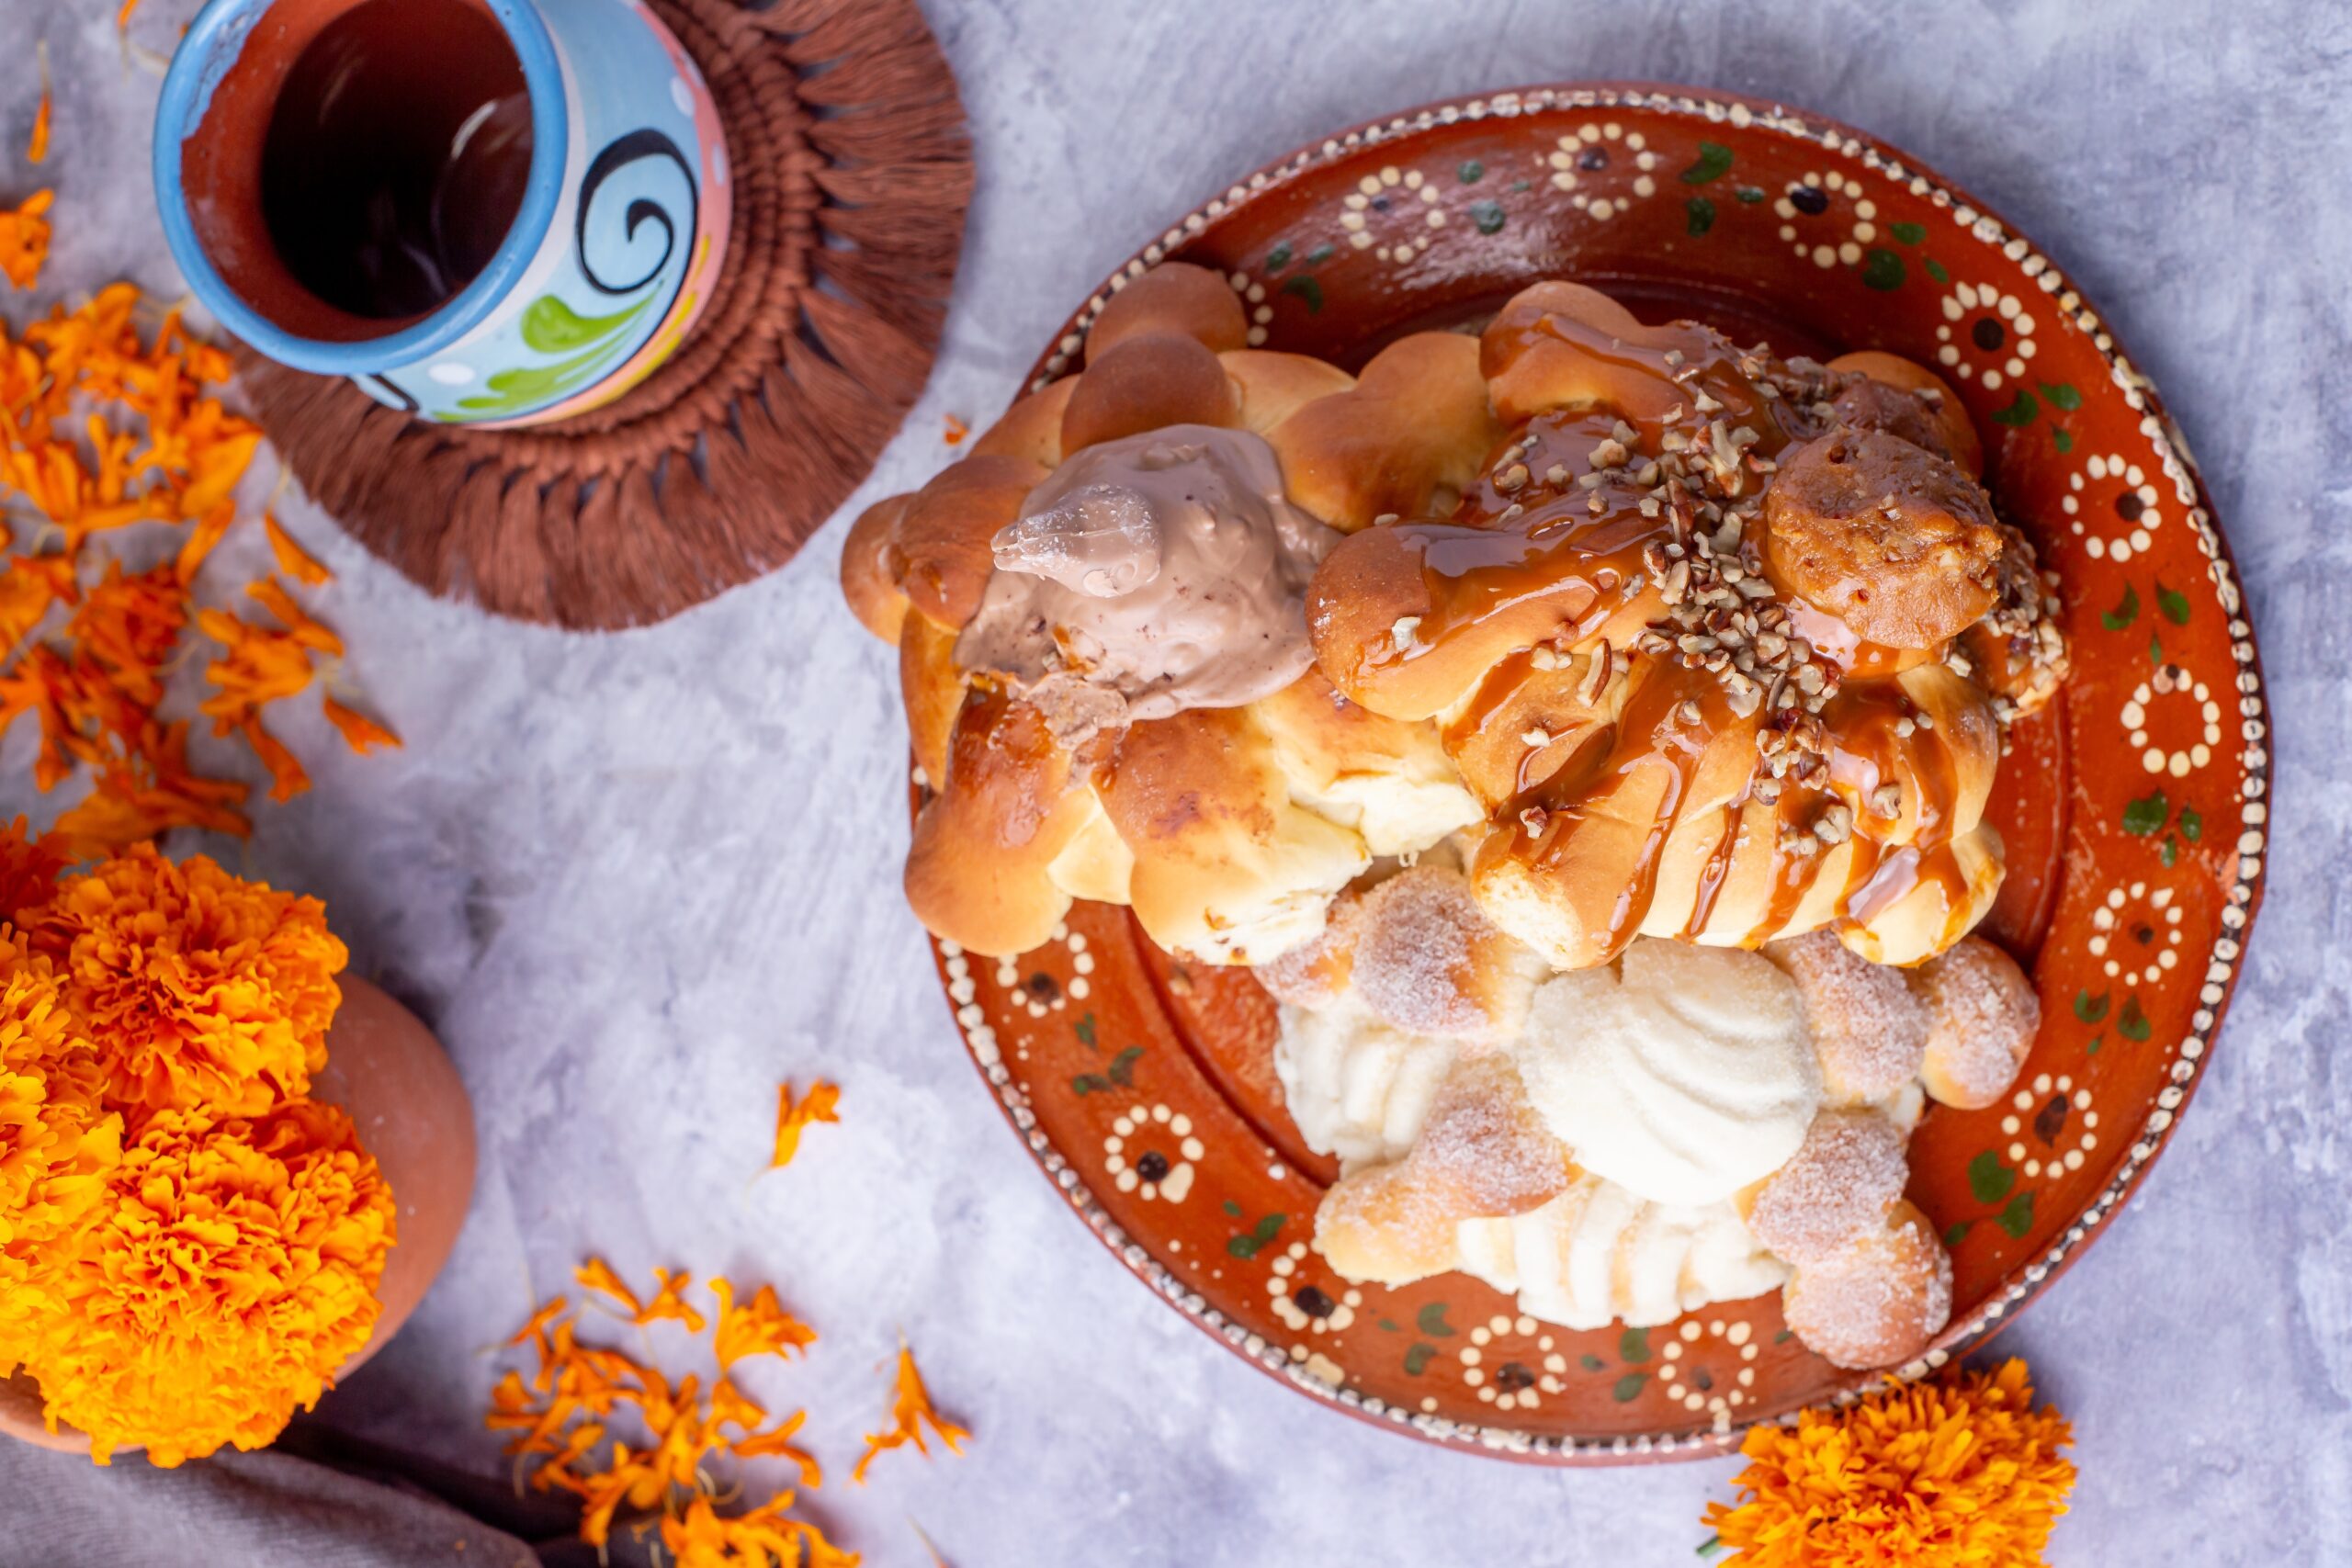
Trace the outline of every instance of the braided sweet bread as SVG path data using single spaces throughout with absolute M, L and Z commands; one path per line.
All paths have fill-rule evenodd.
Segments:
M 858 518 L 843 552 L 842 591 L 864 625 L 897 646 L 915 757 L 933 793 L 919 815 L 905 876 L 910 904 L 932 931 L 981 954 L 1015 954 L 1042 943 L 1075 897 L 1130 905 L 1161 947 L 1214 963 L 1267 959 L 1317 934 L 1329 899 L 1378 856 L 1411 854 L 1480 817 L 1429 725 L 1396 722 L 1347 701 L 1315 670 L 1303 607 L 1307 581 L 1343 527 L 1387 512 L 1450 509 L 1498 434 L 1470 340 L 1431 335 L 1397 344 L 1356 378 L 1310 357 L 1247 349 L 1241 304 L 1216 274 L 1170 264 L 1114 295 L 1089 333 L 1085 370 L 1022 400 L 958 461 L 917 492 L 884 500 Z
M 1498 923 L 1564 969 L 1608 963 L 1639 934 L 1745 947 L 1827 926 L 1865 957 L 1907 964 L 1949 946 L 1984 914 L 2001 878 L 2001 843 L 1982 819 L 2006 719 L 2047 700 L 2064 658 L 2028 542 L 1996 517 L 1972 470 L 1980 454 L 1965 413 L 1928 371 L 1879 354 L 1823 367 L 1740 349 L 1695 322 L 1646 327 L 1605 295 L 1569 283 L 1524 289 L 1488 325 L 1479 349 L 1492 408 L 1509 433 L 1451 513 L 1404 513 L 1341 540 L 1316 571 L 1308 608 L 1317 660 L 1343 695 L 1399 722 L 1433 721 L 1488 821 L 1469 864 L 1477 897 Z

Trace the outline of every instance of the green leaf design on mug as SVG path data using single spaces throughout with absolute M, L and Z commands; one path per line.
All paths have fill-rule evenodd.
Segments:
M 652 301 L 650 294 L 628 309 L 600 317 L 583 317 L 553 294 L 540 296 L 526 309 L 520 325 L 525 344 L 543 355 L 562 355 L 601 342 L 627 326 Z

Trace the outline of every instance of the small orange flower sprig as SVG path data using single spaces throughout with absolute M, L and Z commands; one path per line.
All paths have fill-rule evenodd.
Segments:
M 187 761 L 186 724 L 160 716 L 167 672 L 177 664 L 183 630 L 193 623 L 227 650 L 208 671 L 223 684 L 203 704 L 217 734 L 241 734 L 271 774 L 271 798 L 283 802 L 309 786 L 307 772 L 261 721 L 261 706 L 307 690 L 331 672 L 342 644 L 271 578 L 249 590 L 277 624 L 243 620 L 228 610 L 197 610 L 192 591 L 204 564 L 238 520 L 235 494 L 261 445 L 259 427 L 230 411 L 218 393 L 233 368 L 225 352 L 188 334 L 175 309 L 143 337 L 139 321 L 154 316 L 130 284 L 113 284 L 74 310 L 60 306 L 15 333 L 0 323 L 0 505 L 41 527 L 27 547 L 0 565 L 0 727 L 34 713 L 43 732 L 35 782 L 45 792 L 78 772 L 91 779 L 91 793 L 57 824 L 79 853 L 99 854 L 182 826 L 244 835 L 244 784 L 197 773 Z M 0 217 L 0 272 L 20 289 L 34 287 L 48 252 L 52 194 L 43 189 Z M 98 557 L 90 541 L 141 524 L 179 530 L 164 562 L 132 573 Z M 323 712 L 355 750 L 399 746 L 391 730 L 329 695 Z M 281 572 L 310 587 L 332 581 L 328 571 L 266 515 L 263 525 Z M 148 634 L 128 645 L 92 642 L 107 615 Z M 60 636 L 37 636 L 53 609 L 97 604 L 70 615 Z M 36 129 L 37 153 L 46 152 L 47 114 Z
M 912 1443 L 921 1453 L 930 1454 L 922 1429 L 927 1425 L 951 1452 L 961 1452 L 961 1443 L 971 1436 L 967 1430 L 938 1415 L 933 1405 L 910 1348 L 902 1341 L 898 1360 L 891 1416 L 893 1425 L 882 1433 L 866 1435 L 866 1450 L 853 1471 L 853 1480 L 863 1485 L 868 1467 L 881 1452 Z
M 1889 1568 L 1895 1564 L 1980 1564 L 1986 1568 L 2029 1568 L 2039 1563 L 2055 1518 L 2064 1512 L 2075 1469 L 2057 1452 L 2073 1441 L 2069 1423 L 2050 1408 L 2036 1409 L 2025 1363 L 2014 1358 L 1994 1371 L 1951 1370 L 1939 1380 L 1889 1387 L 1841 1409 L 1807 1409 L 1794 1427 L 1758 1426 L 1742 1444 L 1748 1465 L 1736 1480 L 1738 1506 L 1710 1505 L 1705 1519 L 1739 1568 Z
M 31 840 L 21 818 L 0 833 L 0 1376 L 22 1367 L 40 1383 L 48 1419 L 86 1432 L 96 1463 L 134 1444 L 165 1467 L 233 1445 L 265 1446 L 370 1336 L 380 1310 L 376 1292 L 397 1229 L 392 1194 L 344 1111 L 304 1098 L 340 994 L 333 977 L 346 959 L 314 903 L 236 879 L 200 857 L 176 867 L 145 846 L 78 875 L 64 875 L 72 852 L 56 839 Z
M 792 1442 L 806 1418 L 797 1411 L 767 1427 L 768 1413 L 733 1381 L 733 1370 L 749 1357 L 786 1356 L 814 1343 L 815 1332 L 784 1311 L 772 1287 L 763 1287 L 741 1302 L 732 1282 L 714 1278 L 715 1320 L 684 1303 L 689 1276 L 657 1269 L 657 1293 L 644 1301 L 599 1258 L 575 1271 L 578 1283 L 632 1325 L 674 1320 L 695 1336 L 709 1326 L 718 1371 L 707 1393 L 694 1374 L 675 1381 L 617 1349 L 582 1344 L 577 1337 L 581 1315 L 559 1296 L 538 1309 L 508 1345 L 532 1347 L 537 1365 L 529 1378 L 510 1370 L 493 1390 L 488 1427 L 512 1434 L 506 1450 L 537 1490 L 568 1492 L 582 1499 L 581 1539 L 602 1549 L 622 1508 L 644 1517 L 681 1568 L 756 1564 L 795 1568 L 856 1568 L 859 1557 L 835 1547 L 818 1526 L 790 1514 L 797 1494 L 787 1490 L 746 1511 L 726 1515 L 706 1462 L 715 1457 L 786 1459 L 797 1465 L 803 1488 L 817 1489 L 823 1479 L 819 1461 Z
M 797 1155 L 803 1131 L 812 1122 L 838 1123 L 839 1088 L 829 1081 L 818 1080 L 796 1103 L 789 1082 L 779 1087 L 779 1104 L 774 1150 L 769 1169 L 780 1168 L 789 1164 Z

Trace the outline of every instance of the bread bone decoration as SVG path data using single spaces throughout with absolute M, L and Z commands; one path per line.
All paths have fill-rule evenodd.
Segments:
M 979 953 L 1015 953 L 1042 942 L 1075 897 L 1129 904 L 1163 948 L 1214 962 L 1264 962 L 1315 936 L 1332 897 L 1377 856 L 1408 855 L 1476 823 L 1475 894 L 1503 928 L 1562 968 L 1607 963 L 1640 934 L 1748 946 L 1827 926 L 1865 957 L 1910 964 L 1947 947 L 1980 918 L 1999 886 L 2002 846 L 1982 819 L 2005 721 L 2046 701 L 2064 666 L 2030 545 L 1995 514 L 1974 477 L 1982 456 L 1965 413 L 1932 373 L 1885 354 L 1783 363 L 1689 321 L 1645 328 L 1607 297 L 1571 283 L 1541 283 L 1515 297 L 1482 336 L 1414 333 L 1377 355 L 1357 378 L 1312 357 L 1248 349 L 1241 306 L 1216 274 L 1170 263 L 1113 295 L 1088 336 L 1084 371 L 1027 397 L 923 491 L 883 501 L 857 520 L 842 558 L 843 591 L 866 626 L 897 645 L 917 760 L 930 786 L 907 866 L 909 897 L 929 929 Z

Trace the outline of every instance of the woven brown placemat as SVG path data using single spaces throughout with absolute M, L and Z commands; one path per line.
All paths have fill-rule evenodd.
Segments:
M 299 373 L 241 350 L 240 376 L 259 421 L 307 491 L 368 549 L 435 594 L 469 599 L 496 614 L 584 630 L 654 623 L 783 564 L 864 477 L 922 388 L 933 362 L 962 239 L 973 167 L 955 78 L 913 0 L 786 0 L 754 10 L 723 0 L 650 0 L 705 73 L 727 130 L 734 235 L 704 319 L 675 355 L 614 403 L 555 425 L 501 433 L 437 425 L 381 406 L 345 380 Z

